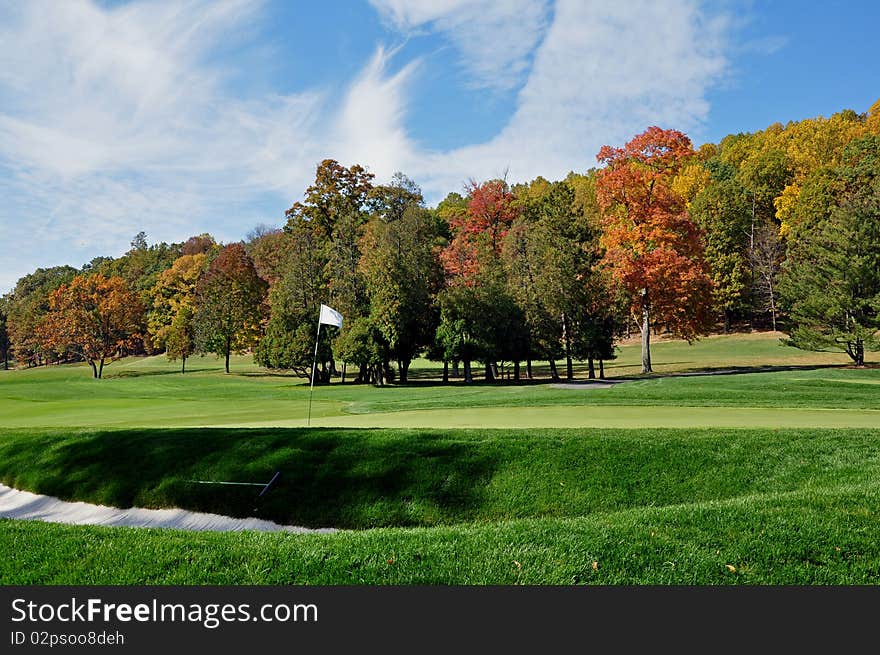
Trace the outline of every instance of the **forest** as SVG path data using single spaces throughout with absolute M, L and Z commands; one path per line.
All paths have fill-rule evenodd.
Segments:
M 36 269 L 0 299 L 0 366 L 21 368 L 85 361 L 98 379 L 108 363 L 125 356 L 165 354 L 185 371 L 188 356 L 209 352 L 224 358 L 228 373 L 231 353 L 251 352 L 260 367 L 311 377 L 319 304 L 327 304 L 344 315 L 344 327 L 322 329 L 314 375 L 317 382 L 406 383 L 412 361 L 421 356 L 443 364 L 443 379 L 503 381 L 533 378 L 532 362 L 548 362 L 553 379 L 573 378 L 573 362 L 588 362 L 588 377 L 601 377 L 620 340 L 641 336 L 643 373 L 652 373 L 650 340 L 660 333 L 692 341 L 710 333 L 744 329 L 779 330 L 789 345 L 807 350 L 846 352 L 856 366 L 864 365 L 866 351 L 880 350 L 880 100 L 864 113 L 845 110 L 831 116 L 774 124 L 759 132 L 734 134 L 696 148 L 682 131 L 650 127 L 623 145 L 603 147 L 583 169 L 553 182 L 542 177 L 512 185 L 506 179 L 473 180 L 429 208 L 417 183 L 398 172 L 388 184 L 377 184 L 366 166 L 326 159 L 317 166 L 314 181 L 285 213 L 283 227 L 257 226 L 240 242 L 223 244 L 204 233 L 180 243 L 150 244 L 142 231 L 121 257 L 98 257 L 79 268 L 68 265 Z

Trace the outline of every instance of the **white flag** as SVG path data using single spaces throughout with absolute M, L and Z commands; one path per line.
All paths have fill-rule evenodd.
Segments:
M 320 311 L 319 323 L 335 326 L 341 329 L 343 321 L 343 318 L 341 314 L 328 306 L 321 304 Z

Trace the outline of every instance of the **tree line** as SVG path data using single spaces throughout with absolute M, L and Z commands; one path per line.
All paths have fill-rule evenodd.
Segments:
M 106 363 L 127 355 L 165 353 L 185 371 L 187 358 L 197 352 L 224 356 L 227 373 L 231 353 L 252 352 L 258 365 L 310 377 L 319 304 L 329 304 L 345 316 L 344 328 L 321 331 L 316 378 L 380 384 L 407 381 L 411 362 L 420 355 L 443 364 L 443 381 L 457 375 L 470 383 L 477 365 L 487 380 L 532 378 L 532 362 L 547 361 L 553 378 L 572 378 L 574 361 L 587 362 L 589 377 L 604 377 L 604 364 L 615 357 L 615 342 L 634 333 L 642 337 L 642 372 L 651 373 L 650 338 L 662 331 L 691 341 L 707 333 L 743 327 L 786 331 L 788 344 L 804 349 L 846 352 L 855 364 L 864 365 L 865 353 L 880 347 L 880 100 L 864 115 L 848 110 L 831 116 L 773 125 L 760 132 L 731 135 L 696 149 L 685 134 L 652 126 L 620 147 L 603 146 L 595 167 L 554 182 L 539 178 L 513 186 L 503 179 L 472 182 L 428 208 L 417 184 L 400 172 L 383 186 L 361 165 L 346 166 L 329 158 L 318 165 L 314 181 L 286 213 L 283 228 L 257 227 L 241 243 L 219 244 L 207 233 L 180 243 L 150 245 L 141 232 L 123 257 L 98 257 L 79 269 L 69 266 L 39 269 L 19 280 L 12 292 L 0 299 L 0 353 L 4 368 L 84 360 L 99 378 Z

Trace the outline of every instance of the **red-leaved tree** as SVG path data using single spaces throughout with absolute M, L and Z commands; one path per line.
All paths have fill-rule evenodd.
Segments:
M 689 219 L 685 199 L 672 190 L 673 179 L 694 154 L 690 139 L 681 132 L 651 127 L 620 148 L 602 146 L 596 158 L 606 166 L 597 175 L 597 198 L 603 214 L 603 235 L 601 241 L 605 251 L 603 263 L 610 269 L 613 280 L 629 299 L 633 315 L 640 317 L 642 338 L 642 373 L 651 373 L 650 331 L 653 324 L 663 324 L 675 335 L 689 340 L 706 333 L 711 303 L 711 285 L 699 228 Z
M 450 225 L 454 238 L 440 256 L 448 276 L 457 278 L 465 284 L 472 285 L 487 263 L 496 261 L 500 256 L 504 237 L 517 216 L 519 211 L 515 203 L 515 198 L 504 180 L 492 180 L 479 184 L 472 180 L 469 184 L 469 200 L 466 212 L 453 215 L 450 219 Z

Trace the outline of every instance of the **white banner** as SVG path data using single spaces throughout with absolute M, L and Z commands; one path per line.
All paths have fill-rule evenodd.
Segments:
M 321 304 L 320 309 L 320 314 L 319 323 L 330 325 L 341 328 L 343 323 L 343 318 L 341 314 L 328 306 Z

